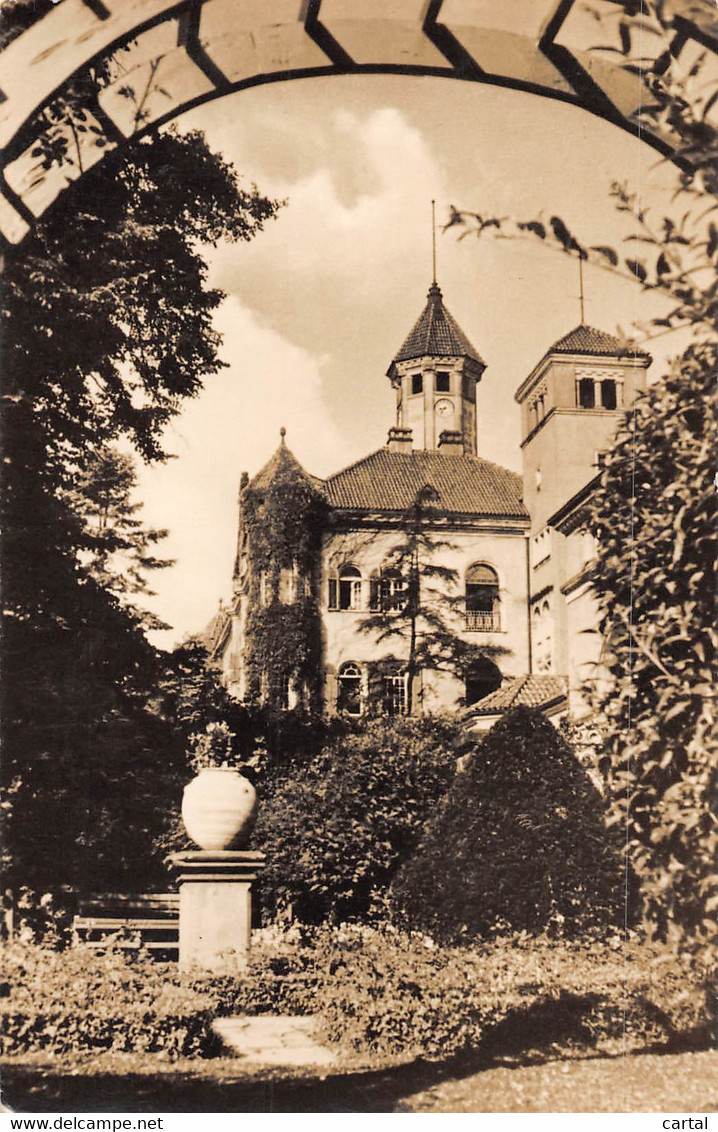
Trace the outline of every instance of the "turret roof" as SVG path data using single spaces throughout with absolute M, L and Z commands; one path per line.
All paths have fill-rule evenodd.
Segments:
M 443 303 L 442 293 L 435 281 L 430 286 L 425 308 L 394 359 L 394 363 L 429 356 L 465 356 L 471 358 L 484 368 L 485 363 Z
M 643 357 L 651 357 L 646 351 L 639 349 L 609 333 L 586 325 L 582 323 L 553 344 L 546 353 L 563 353 L 614 356 L 633 355 Z
M 252 489 L 265 489 L 281 474 L 291 470 L 297 473 L 320 492 L 323 487 L 323 482 L 306 471 L 291 451 L 286 445 L 284 440 L 285 430 L 281 429 L 281 443 L 269 460 L 249 482 L 248 487 Z

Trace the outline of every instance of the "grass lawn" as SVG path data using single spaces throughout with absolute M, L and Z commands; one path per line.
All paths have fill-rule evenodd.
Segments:
M 466 1077 L 443 1082 L 405 1098 L 401 1109 L 408 1112 L 439 1112 L 462 1113 L 501 1111 L 521 1113 L 542 1112 L 644 1112 L 648 1111 L 702 1113 L 718 1111 L 718 1050 L 697 1053 L 670 1054 L 643 1054 L 609 1059 L 602 1057 L 573 1060 L 551 1061 L 541 1065 L 492 1068 Z
M 620 1055 L 613 1057 L 576 1055 L 526 1064 L 526 1058 L 493 1060 L 458 1059 L 448 1064 L 417 1062 L 384 1070 L 345 1067 L 328 1072 L 288 1071 L 250 1066 L 238 1058 L 186 1061 L 171 1064 L 156 1057 L 108 1054 L 63 1060 L 35 1054 L 6 1060 L 2 1071 L 3 1101 L 16 1111 L 89 1112 L 155 1111 L 222 1112 L 574 1112 L 578 1111 L 631 1112 L 655 1111 L 704 1113 L 718 1111 L 718 1050 L 689 1053 Z

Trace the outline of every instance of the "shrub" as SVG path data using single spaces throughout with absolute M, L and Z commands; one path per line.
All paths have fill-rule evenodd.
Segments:
M 404 865 L 393 886 L 391 899 L 398 921 L 446 941 L 466 941 L 490 931 L 497 919 L 513 930 L 539 932 L 547 928 L 570 936 L 589 927 L 616 923 L 623 904 L 621 860 L 616 840 L 605 831 L 602 799 L 566 743 L 540 711 L 517 707 L 494 726 L 462 773 L 458 775 L 427 829 L 415 855 Z
M 81 946 L 61 952 L 18 941 L 3 948 L 3 996 L 0 1000 L 4 1054 L 9 1055 L 40 1050 L 57 1054 L 100 1049 L 117 1051 L 160 1052 L 172 1058 L 210 1053 L 216 1042 L 209 1029 L 213 1006 L 204 995 L 178 984 L 176 965 L 155 963 L 142 956 L 130 962 L 121 952 L 106 951 L 101 954 Z
M 341 930 L 320 933 L 316 942 L 318 966 L 325 972 L 316 997 L 325 1039 L 363 1056 L 445 1059 L 482 1044 L 493 1054 L 547 1047 L 556 1044 L 627 1051 L 708 1039 L 708 1024 L 699 971 L 677 967 L 672 957 L 635 939 L 625 944 L 617 936 L 610 940 L 557 941 L 522 933 L 473 947 L 440 948 L 425 936 L 393 930 L 342 926 Z
M 314 759 L 289 771 L 275 786 L 272 795 L 261 803 L 253 843 L 268 855 L 261 891 L 265 910 L 272 912 L 291 904 L 300 920 L 317 923 L 329 918 L 352 918 L 369 914 L 372 904 L 385 891 L 399 865 L 414 850 L 425 823 L 452 780 L 458 753 L 455 724 L 436 718 L 372 721 L 329 742 Z

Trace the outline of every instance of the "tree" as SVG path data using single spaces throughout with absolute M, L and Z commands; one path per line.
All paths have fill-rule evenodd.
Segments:
M 680 171 L 675 197 L 679 206 L 660 216 L 625 185 L 612 186 L 618 209 L 634 221 L 630 254 L 607 245 L 587 246 L 557 217 L 516 222 L 455 211 L 449 222 L 471 230 L 532 237 L 633 280 L 638 286 L 666 299 L 665 309 L 638 328 L 647 337 L 681 328 L 692 331 L 693 341 L 627 417 L 588 509 L 586 522 L 599 541 L 594 580 L 608 652 L 609 683 L 592 691 L 605 731 L 604 769 L 610 801 L 610 819 L 623 829 L 641 883 L 647 927 L 685 952 L 700 953 L 715 966 L 715 912 L 718 907 L 718 772 L 718 746 L 711 700 L 716 637 L 714 621 L 716 512 L 714 491 L 716 332 L 718 321 L 718 132 L 713 115 L 718 96 L 707 76 L 706 51 L 688 55 L 687 65 L 675 51 L 675 36 L 695 22 L 699 39 L 718 35 L 715 6 L 703 0 L 685 6 L 665 0 L 625 1 L 615 6 L 617 44 L 609 48 L 629 71 L 642 77 L 653 97 L 642 103 L 637 119 L 671 137 Z
M 438 561 L 453 545 L 439 533 L 441 520 L 440 497 L 433 485 L 425 484 L 401 519 L 399 540 L 386 554 L 380 575 L 373 580 L 372 606 L 375 612 L 361 622 L 359 629 L 390 648 L 381 664 L 396 664 L 406 676 L 406 714 L 413 714 L 416 677 L 423 671 L 446 671 L 463 677 L 473 660 L 497 655 L 500 649 L 494 646 L 479 648 L 466 642 L 452 626 L 452 613 L 461 599 L 453 598 L 450 593 L 457 580 L 457 571 Z
M 101 528 L 97 473 L 110 446 L 123 437 L 144 459 L 163 459 L 162 434 L 167 423 L 222 365 L 212 317 L 224 296 L 208 286 L 203 248 L 221 241 L 250 240 L 277 211 L 278 204 L 243 186 L 235 170 L 210 150 L 201 134 L 169 131 L 136 142 L 103 160 L 63 195 L 20 246 L 7 254 L 4 283 L 2 432 L 4 443 L 2 574 L 5 610 L 3 709 L 5 750 L 2 764 L 7 882 L 40 888 L 99 880 L 113 888 L 133 858 L 127 847 L 150 843 L 135 835 L 132 810 L 153 816 L 162 758 L 173 759 L 166 725 L 149 707 L 159 660 L 143 634 L 147 618 L 130 604 L 130 590 L 142 590 L 144 572 L 160 564 L 151 552 L 160 532 L 143 532 L 120 499 L 130 480 L 128 467 L 114 462 L 115 486 L 104 485 L 113 520 Z M 48 9 L 44 1 L 18 2 L 0 11 L 1 41 Z M 84 91 L 80 83 L 66 95 L 67 114 L 82 125 Z M 130 555 L 131 574 L 122 581 L 112 562 L 113 550 Z M 73 161 L 71 146 L 46 153 L 40 142 L 39 161 Z
M 588 928 L 616 925 L 622 917 L 623 888 L 621 838 L 607 836 L 603 815 L 603 801 L 566 742 L 538 709 L 519 707 L 505 714 L 486 736 L 455 779 L 425 828 L 419 846 L 401 868 L 391 888 L 391 902 L 397 918 L 411 928 L 426 931 L 443 942 L 470 942 L 478 935 L 489 935 L 496 926 L 535 933 L 553 929 L 572 937 Z
M 81 564 L 102 589 L 115 596 L 125 608 L 147 628 L 168 628 L 159 619 L 135 607 L 131 599 L 138 595 L 152 595 L 147 580 L 147 573 L 172 566 L 172 560 L 157 558 L 152 552 L 153 548 L 167 536 L 168 530 L 145 528 L 137 516 L 143 505 L 131 499 L 137 484 L 135 462 L 131 456 L 108 446 L 90 453 L 84 467 L 76 470 L 71 488 L 61 494 L 74 514 L 82 521 L 86 544 L 81 553 Z

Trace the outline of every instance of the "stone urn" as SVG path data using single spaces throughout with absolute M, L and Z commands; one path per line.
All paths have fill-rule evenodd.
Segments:
M 235 770 L 229 767 L 208 767 L 200 770 L 197 775 L 184 789 L 182 805 L 182 817 L 187 832 L 192 840 L 203 850 L 218 851 L 241 847 L 248 841 L 254 822 L 257 805 L 256 792 L 251 783 Z

